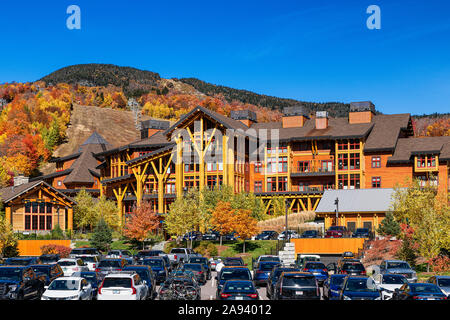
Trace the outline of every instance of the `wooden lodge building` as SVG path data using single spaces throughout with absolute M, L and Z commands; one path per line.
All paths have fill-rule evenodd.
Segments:
M 155 211 L 161 214 L 168 213 L 169 205 L 189 188 L 196 187 L 200 189 L 226 185 L 232 186 L 235 192 L 253 192 L 264 201 L 267 213 L 272 212 L 272 200 L 276 195 L 285 198 L 292 212 L 316 210 L 325 192 L 335 190 L 350 191 L 356 189 L 387 189 L 404 184 L 407 178 L 418 178 L 423 184 L 430 183 L 437 185 L 440 190 L 449 192 L 450 137 L 435 137 L 415 138 L 410 114 L 377 115 L 371 102 L 351 103 L 349 117 L 332 118 L 325 112 L 309 113 L 303 106 L 284 108 L 282 120 L 278 122 L 258 123 L 256 114 L 250 110 L 232 111 L 230 118 L 199 106 L 184 115 L 178 122 L 171 124 L 167 121 L 148 120 L 141 123 L 141 139 L 120 147 L 110 148 L 105 140 L 97 135 L 85 142 L 78 153 L 55 159 L 59 171 L 39 178 L 68 197 L 81 188 L 90 188 L 94 194 L 104 195 L 117 202 L 121 219 L 143 201 L 150 201 Z M 375 229 L 384 217 L 385 212 L 372 212 L 370 208 L 364 208 L 364 214 L 348 213 L 357 218 L 345 220 L 345 212 L 339 221 L 352 229 L 365 226 Z M 325 222 L 325 229 L 336 223 L 332 213 L 323 213 L 317 216 Z

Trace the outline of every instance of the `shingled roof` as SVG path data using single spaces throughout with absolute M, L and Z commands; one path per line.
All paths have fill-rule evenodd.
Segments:
M 388 163 L 407 163 L 411 161 L 411 157 L 415 155 L 422 154 L 431 154 L 438 155 L 440 160 L 445 160 L 450 158 L 450 136 L 443 136 L 441 137 L 431 137 L 409 138 L 402 138 L 398 139 L 394 154 L 388 158 Z
M 41 184 L 51 189 L 56 193 L 67 199 L 76 205 L 76 202 L 72 199 L 58 190 L 54 188 L 42 180 L 39 181 L 35 181 L 16 186 L 12 186 L 0 189 L 0 197 L 2 202 L 5 203 L 9 202 L 13 200 L 19 196 L 37 187 Z

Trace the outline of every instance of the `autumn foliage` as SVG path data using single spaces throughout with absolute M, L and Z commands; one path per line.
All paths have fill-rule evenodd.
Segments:
M 152 206 L 149 202 L 144 202 L 133 211 L 127 221 L 124 227 L 124 234 L 129 238 L 134 239 L 138 241 L 144 241 L 148 236 L 149 232 L 157 229 L 159 225 L 159 219 L 156 213 L 153 211 Z
M 48 244 L 48 245 L 41 246 L 41 253 L 44 254 L 57 254 L 61 257 L 59 258 L 67 258 L 69 255 L 71 251 L 71 249 L 72 248 L 61 245 L 52 244 Z

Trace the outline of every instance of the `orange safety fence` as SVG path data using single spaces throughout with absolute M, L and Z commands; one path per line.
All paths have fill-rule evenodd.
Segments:
M 60 245 L 68 247 L 70 247 L 71 243 L 71 240 L 18 240 L 18 245 L 19 255 L 22 256 L 40 256 L 41 254 L 41 248 L 42 246 L 51 244 Z
M 298 239 L 291 239 L 291 243 L 295 243 L 295 254 L 341 254 L 344 252 L 348 251 L 352 252 L 356 255 L 358 253 L 358 249 L 362 249 L 364 244 L 365 238 L 302 238 Z

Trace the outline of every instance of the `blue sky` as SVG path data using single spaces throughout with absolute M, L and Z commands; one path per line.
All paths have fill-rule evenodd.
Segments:
M 131 1 L 105 1 L 60 0 L 56 1 L 3 1 L 0 10 L 0 28 L 2 32 L 0 52 L 0 83 L 34 81 L 59 68 L 69 65 L 84 63 L 109 63 L 154 71 L 167 78 L 195 77 L 208 82 L 275 96 L 317 102 L 336 101 L 345 102 L 370 100 L 384 113 L 413 113 L 450 112 L 450 1 L 351 0 L 331 1 L 267 1 L 263 0 L 251 1 Z M 81 8 L 81 30 L 70 30 L 66 27 L 67 7 L 74 4 Z M 365 10 L 373 3 L 381 8 L 381 30 L 369 30 L 365 24 L 369 16 Z

